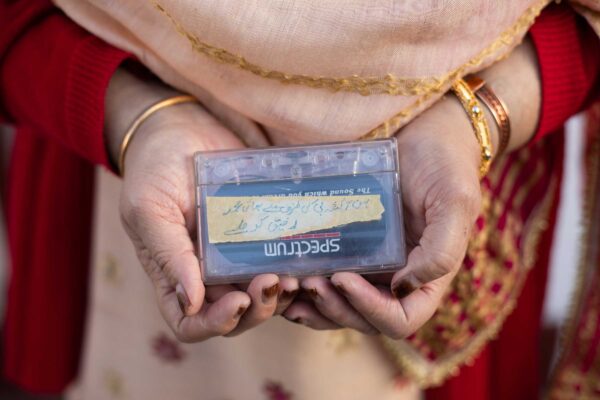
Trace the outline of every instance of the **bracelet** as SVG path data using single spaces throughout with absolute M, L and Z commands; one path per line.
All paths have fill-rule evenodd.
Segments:
M 481 147 L 480 178 L 483 178 L 487 173 L 490 167 L 493 152 L 492 147 L 489 128 L 479 102 L 467 83 L 462 78 L 453 84 L 452 90 L 459 100 L 468 115 L 476 137 Z
M 126 132 L 121 143 L 120 148 L 118 162 L 118 168 L 122 177 L 124 174 L 124 166 L 125 156 L 131 141 L 135 133 L 142 123 L 155 113 L 160 110 L 167 107 L 183 103 L 194 102 L 199 102 L 196 98 L 190 95 L 179 95 L 162 100 L 150 106 L 137 117 Z
M 508 110 L 504 102 L 494 93 L 492 89 L 487 86 L 484 80 L 476 76 L 471 76 L 465 79 L 465 80 L 471 89 L 475 94 L 486 106 L 490 111 L 498 128 L 499 136 L 499 142 L 496 157 L 502 154 L 506 149 L 510 141 L 511 129 L 510 120 Z

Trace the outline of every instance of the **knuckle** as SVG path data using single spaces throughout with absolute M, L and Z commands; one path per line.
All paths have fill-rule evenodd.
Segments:
M 260 307 L 262 308 L 256 310 L 253 314 L 253 318 L 252 319 L 255 324 L 257 324 L 266 320 L 270 318 L 273 314 L 275 310 L 275 307 Z
M 151 208 L 150 201 L 140 195 L 130 194 L 122 196 L 119 206 L 122 221 L 129 226 L 139 226 L 147 217 Z
M 333 308 L 331 308 L 327 310 L 326 315 L 327 316 L 332 320 L 341 322 L 343 325 L 347 325 L 350 320 L 352 319 L 348 313 L 344 312 L 341 308 L 337 307 Z
M 401 340 L 407 337 L 408 336 L 404 330 L 398 327 L 394 327 L 384 334 L 387 336 L 391 339 L 396 340 Z
M 454 256 L 443 251 L 430 250 L 429 266 L 429 270 L 430 274 L 434 279 L 445 275 L 453 271 L 454 267 L 457 263 Z
M 385 315 L 387 315 L 387 324 L 384 325 L 386 329 L 381 332 L 392 339 L 397 340 L 404 339 L 407 335 L 408 337 L 407 328 L 409 325 L 409 321 L 406 320 L 407 316 L 403 312 L 399 306 L 398 302 L 394 300 L 387 300 L 385 306 Z
M 224 323 L 211 326 L 208 329 L 209 334 L 211 337 L 216 336 L 224 336 L 232 331 L 235 327 L 236 323 L 232 321 L 229 323 Z
M 356 321 L 358 318 L 350 314 L 340 312 L 336 310 L 337 311 L 323 311 L 322 313 L 326 318 L 335 323 L 345 327 L 361 327 L 360 323 Z
M 183 331 L 180 327 L 179 327 L 172 329 L 175 337 L 179 342 L 184 343 L 193 343 L 197 340 L 194 340 L 191 336 L 184 332 Z
M 363 334 L 371 336 L 377 335 L 381 333 L 379 330 L 371 326 L 368 326 L 361 330 L 361 331 Z
M 173 257 L 169 252 L 161 250 L 157 250 L 151 253 L 151 258 L 157 266 L 158 270 L 163 271 L 169 271 L 171 265 L 173 261 Z
M 386 319 L 386 315 L 388 315 L 389 311 L 389 305 L 383 304 L 379 302 L 370 302 L 369 304 L 365 305 L 364 310 L 364 315 L 370 316 L 374 319 L 380 321 Z
M 466 185 L 462 183 L 453 187 L 449 201 L 457 208 L 464 210 L 465 214 L 472 216 L 474 220 L 481 211 L 481 191 L 478 186 Z
M 156 249 L 152 251 L 148 250 L 150 256 L 151 264 L 155 265 L 154 271 L 158 271 L 164 273 L 172 282 L 180 279 L 181 275 L 184 274 L 186 269 L 181 266 L 188 266 L 196 257 L 192 249 L 186 249 L 179 252 L 169 249 Z
M 372 319 L 380 322 L 385 326 L 390 325 L 393 317 L 397 311 L 397 305 L 395 304 L 395 300 L 387 299 L 385 300 L 373 301 L 365 307 L 363 315 L 368 319 Z
M 335 321 L 339 322 L 344 324 L 348 319 L 349 314 L 347 308 L 342 305 L 334 299 L 329 298 L 325 295 L 322 295 L 323 300 L 315 304 L 318 311 L 329 319 Z
M 120 213 L 125 222 L 135 227 L 140 227 L 156 219 L 173 220 L 180 222 L 180 213 L 178 210 L 178 203 L 175 195 L 169 192 L 175 191 L 175 189 L 166 189 L 159 185 L 146 185 L 145 190 L 124 190 L 119 203 Z

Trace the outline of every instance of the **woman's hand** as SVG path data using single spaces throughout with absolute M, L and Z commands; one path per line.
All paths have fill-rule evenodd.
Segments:
M 303 280 L 300 285 L 313 298 L 313 303 L 299 302 L 291 305 L 285 313 L 287 319 L 298 321 L 316 329 L 328 329 L 341 326 L 353 328 L 365 333 L 382 333 L 393 338 L 402 338 L 412 333 L 431 317 L 464 258 L 472 226 L 480 211 L 481 200 L 479 183 L 480 147 L 464 110 L 456 98 L 449 97 L 439 102 L 402 130 L 398 137 L 398 146 L 407 239 L 409 247 L 407 265 L 392 276 L 380 276 L 371 283 L 368 278 L 354 273 L 337 273 L 329 280 L 322 277 L 310 277 Z
M 313 302 L 298 302 L 289 307 L 285 314 L 287 318 L 317 329 L 348 327 L 367 333 L 380 332 L 394 338 L 402 338 L 412 333 L 427 321 L 435 311 L 464 258 L 472 226 L 480 211 L 480 192 L 478 174 L 480 163 L 480 148 L 465 111 L 453 95 L 439 102 L 401 130 L 398 136 L 398 146 L 409 253 L 407 265 L 394 275 L 362 276 L 350 273 L 338 273 L 329 280 L 319 277 L 303 279 L 302 286 L 313 298 Z M 508 146 L 509 150 L 520 148 L 530 140 L 536 129 L 541 102 L 539 69 L 535 49 L 527 37 L 508 57 L 478 74 L 506 105 L 509 112 L 512 132 Z M 499 140 L 496 126 L 486 107 L 484 108 L 492 136 L 493 148 L 497 149 Z
M 199 105 L 188 103 L 161 109 L 142 124 L 131 141 L 125 160 L 125 171 L 120 204 L 121 220 L 133 243 L 141 263 L 154 284 L 161 313 L 179 340 L 186 342 L 200 341 L 217 335 L 235 335 L 259 324 L 278 312 L 282 312 L 292 300 L 298 288 L 298 280 L 269 274 L 256 276 L 243 292 L 237 287 L 230 285 L 204 287 L 194 245 L 196 235 L 194 174 L 192 157 L 195 151 L 238 148 L 243 146 L 236 136 L 226 129 Z M 145 106 L 174 94 L 155 89 L 125 72 L 120 72 L 111 83 L 115 102 L 126 98 L 126 104 L 107 104 L 107 117 L 123 111 L 132 114 L 141 93 Z M 137 112 L 128 118 L 120 117 L 107 123 L 108 148 L 119 149 L 110 141 L 119 143 L 120 135 L 126 129 L 120 119 L 132 121 Z

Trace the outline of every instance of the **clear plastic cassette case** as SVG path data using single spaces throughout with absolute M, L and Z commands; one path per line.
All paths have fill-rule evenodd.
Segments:
M 384 140 L 210 152 L 200 152 L 195 155 L 196 191 L 199 250 L 203 278 L 206 284 L 232 283 L 248 281 L 257 274 L 268 273 L 291 276 L 330 275 L 339 271 L 351 271 L 361 273 L 383 272 L 397 269 L 405 264 L 406 255 L 396 143 L 395 139 Z

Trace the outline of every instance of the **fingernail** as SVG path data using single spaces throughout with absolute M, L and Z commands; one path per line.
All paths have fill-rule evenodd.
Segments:
M 180 308 L 183 314 L 186 314 L 187 309 L 189 308 L 191 304 L 185 290 L 181 284 L 177 284 L 176 287 L 176 295 L 179 305 Z
M 338 292 L 344 296 L 347 296 L 348 294 L 346 290 L 342 284 L 336 284 L 335 286 Z
M 263 303 L 267 303 L 271 301 L 273 297 L 277 295 L 279 291 L 279 283 L 275 283 L 275 284 L 269 287 L 262 290 L 262 299 Z
M 401 299 L 406 297 L 416 290 L 419 287 L 411 281 L 410 277 L 406 277 L 398 282 L 398 283 L 392 286 L 392 293 L 397 299 Z
M 281 296 L 281 300 L 286 301 L 295 298 L 299 291 L 300 290 L 296 289 L 291 291 L 285 290 L 283 291 Z
M 314 301 L 318 300 L 319 296 L 318 292 L 316 288 L 308 288 L 310 289 L 306 289 L 306 291 L 312 299 Z
M 244 315 L 244 314 L 248 308 L 248 306 L 240 306 L 237 311 L 235 316 L 237 320 L 237 318 L 239 318 Z

